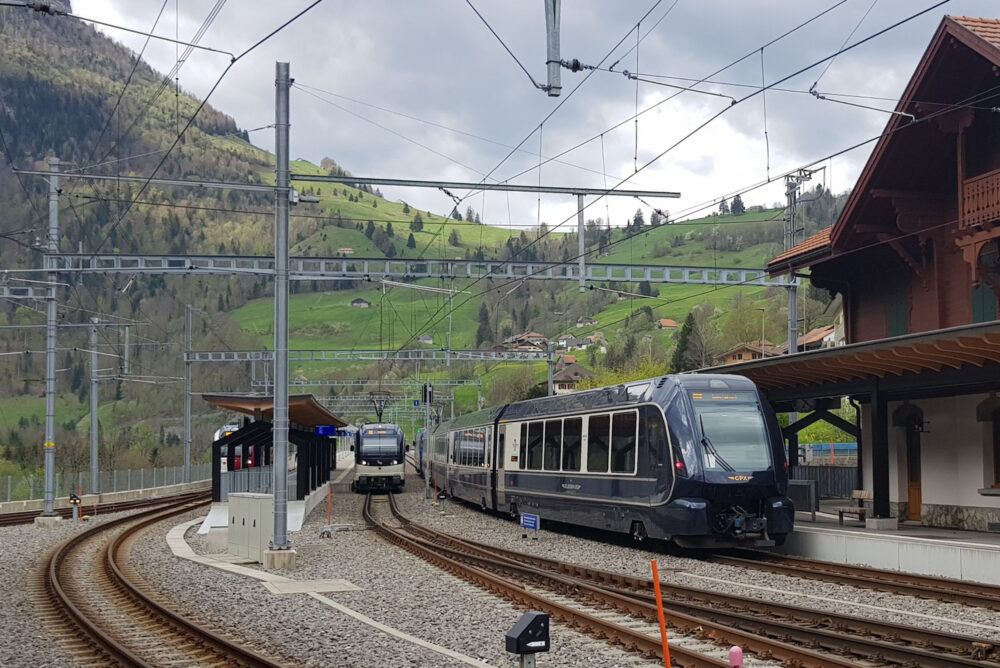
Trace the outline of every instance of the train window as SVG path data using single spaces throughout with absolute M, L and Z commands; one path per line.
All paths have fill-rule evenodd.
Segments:
M 528 430 L 527 457 L 527 468 L 531 470 L 541 470 L 543 459 L 543 422 L 538 421 L 529 423 Z
M 521 439 L 519 447 L 519 465 L 521 469 L 528 469 L 528 463 L 529 459 L 528 452 L 529 435 L 528 423 L 526 422 L 521 424 Z
M 637 423 L 637 415 L 635 411 L 628 411 L 614 414 L 613 419 L 611 457 L 611 471 L 617 473 L 633 473 L 635 469 L 635 462 Z
M 562 470 L 567 471 L 580 471 L 582 436 L 582 418 L 569 418 L 564 421 L 563 430 L 562 453 Z
M 548 471 L 558 471 L 560 467 L 560 451 L 562 439 L 562 420 L 550 420 L 545 423 L 544 450 L 544 459 L 543 468 Z
M 606 415 L 593 415 L 588 418 L 587 472 L 608 472 L 609 450 L 610 416 Z

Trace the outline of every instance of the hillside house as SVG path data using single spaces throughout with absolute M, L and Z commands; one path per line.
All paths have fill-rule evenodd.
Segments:
M 760 342 L 740 343 L 715 358 L 725 365 L 752 360 L 762 359 L 762 357 L 773 357 L 781 354 L 780 349 L 765 340 L 762 355 Z
M 578 384 L 583 380 L 594 377 L 594 373 L 576 362 L 565 366 L 557 371 L 553 375 L 553 390 L 555 395 L 566 394 L 573 392 Z
M 586 316 L 582 316 L 576 320 L 576 326 L 579 328 L 598 324 L 597 320 L 591 317 Z
M 431 335 L 424 333 L 426 334 L 421 334 L 418 338 L 418 343 L 421 345 L 431 345 L 435 342 Z
M 362 298 L 357 298 L 351 301 L 350 306 L 357 308 L 368 308 L 371 306 L 370 302 Z
M 533 352 L 544 351 L 548 349 L 549 342 L 544 336 L 536 332 L 527 332 L 515 335 L 504 340 L 503 344 L 505 349 L 518 351 Z
M 677 322 L 671 319 L 663 318 L 658 320 L 656 324 L 657 328 L 665 330 L 676 330 L 678 326 Z

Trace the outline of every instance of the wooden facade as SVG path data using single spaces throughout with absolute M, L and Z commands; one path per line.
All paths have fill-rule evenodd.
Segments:
M 856 343 L 995 320 L 1000 283 L 1000 116 L 994 109 L 1000 106 L 1000 20 L 945 17 L 926 51 L 836 224 L 826 234 L 827 243 L 811 239 L 768 264 L 772 274 L 809 267 L 813 284 L 844 296 L 846 342 Z

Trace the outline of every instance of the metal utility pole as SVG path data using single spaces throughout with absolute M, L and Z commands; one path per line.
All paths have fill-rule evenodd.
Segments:
M 577 214 L 578 222 L 578 257 L 579 279 L 579 292 L 586 292 L 585 279 L 586 272 L 585 257 L 585 238 L 584 215 L 584 196 L 581 192 L 577 194 L 578 210 Z
M 58 158 L 53 157 L 48 160 L 50 174 L 49 179 L 49 222 L 47 252 L 44 259 L 45 267 L 50 270 L 48 274 L 49 290 L 47 299 L 46 350 L 46 380 L 45 399 L 46 409 L 44 455 L 44 481 L 43 516 L 53 516 L 55 492 L 54 483 L 55 444 L 54 440 L 55 420 L 56 366 L 56 328 L 57 314 L 56 291 L 57 275 L 54 270 L 57 260 L 55 256 L 59 251 L 59 225 L 58 214 L 59 180 L 58 174 L 60 162 Z
M 786 223 L 784 234 L 784 248 L 786 252 L 795 246 L 798 229 L 796 228 L 795 213 L 797 203 L 799 186 L 803 183 L 810 180 L 813 172 L 806 170 L 800 170 L 796 173 L 785 177 L 787 206 Z M 798 328 L 797 295 L 798 280 L 791 271 L 787 276 L 788 286 L 788 354 L 798 353 Z
M 123 354 L 122 375 L 129 375 L 129 367 L 130 345 L 129 340 L 130 328 L 127 324 L 124 329 L 124 349 Z
M 90 432 L 91 442 L 90 461 L 91 493 L 100 494 L 98 452 L 98 380 L 97 327 L 99 320 L 92 317 L 90 333 L 90 362 L 91 372 L 90 395 Z
M 554 370 L 554 348 L 551 342 L 549 343 L 547 351 L 547 364 L 548 378 L 547 376 L 548 384 L 548 396 L 554 396 L 554 384 L 553 380 Z
M 192 372 L 190 357 L 192 342 L 192 308 L 189 303 L 185 309 L 185 387 L 184 414 L 184 452 L 183 483 L 190 483 L 190 461 L 192 438 L 191 398 Z
M 289 153 L 289 91 L 291 83 L 289 75 L 289 62 L 276 62 L 276 114 L 275 123 L 276 145 L 275 236 L 274 327 L 274 379 L 273 410 L 274 533 L 271 548 L 275 550 L 288 550 L 287 533 L 288 421 L 288 243 L 290 176 Z
M 560 36 L 559 32 L 560 22 L 560 0 L 544 0 L 545 9 L 547 44 L 547 65 L 548 83 L 545 89 L 549 97 L 558 97 L 561 93 L 561 87 Z

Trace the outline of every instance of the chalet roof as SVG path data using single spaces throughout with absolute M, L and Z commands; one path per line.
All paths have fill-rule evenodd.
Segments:
M 576 363 L 572 363 L 557 371 L 553 375 L 553 382 L 576 382 L 583 379 L 594 377 L 594 373 L 588 369 Z
M 867 162 L 839 218 L 831 228 L 820 232 L 768 262 L 768 272 L 772 275 L 779 275 L 835 256 L 844 251 L 864 210 L 876 199 L 884 200 L 895 195 L 913 196 L 899 190 L 896 181 L 918 165 L 932 164 L 940 159 L 931 151 L 942 152 L 941 146 L 925 147 L 921 154 L 921 160 L 913 160 L 900 148 L 911 142 L 927 136 L 915 133 L 926 132 L 925 119 L 939 117 L 946 106 L 957 102 L 962 98 L 948 99 L 928 92 L 932 85 L 964 79 L 955 74 L 955 61 L 946 61 L 955 50 L 948 47 L 960 44 L 995 66 L 1000 66 L 1000 20 L 996 19 L 944 16 L 909 81 Z M 919 191 L 921 184 L 915 179 L 910 179 L 910 187 Z M 942 65 L 951 62 L 951 69 Z
M 812 260 L 819 256 L 829 255 L 831 251 L 830 244 L 831 226 L 820 231 L 799 244 L 768 262 L 767 266 L 770 273 L 775 274 L 783 266 L 789 266 L 793 265 L 800 266 L 808 264 L 807 260 Z
M 737 344 L 721 354 L 716 356 L 716 359 L 723 359 L 737 352 L 744 351 L 760 354 L 762 349 L 759 341 L 757 342 L 749 342 Z M 775 346 L 765 340 L 764 345 L 764 352 L 765 356 L 774 356 L 780 354 L 780 346 Z
M 661 328 L 675 328 L 678 326 L 676 321 L 672 319 L 667 318 L 659 319 L 658 323 Z
M 1000 19 L 992 19 L 961 16 L 949 17 L 987 42 L 1000 49 Z

